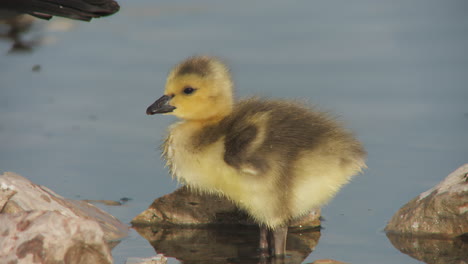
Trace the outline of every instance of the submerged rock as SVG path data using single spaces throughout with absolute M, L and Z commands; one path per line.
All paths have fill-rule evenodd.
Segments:
M 112 258 L 110 254 L 110 246 L 115 245 L 115 241 L 126 236 L 128 232 L 128 226 L 124 224 L 111 215 L 86 202 L 66 199 L 43 186 L 37 185 L 22 176 L 6 171 L 0 178 L 0 260 L 5 261 L 0 263 L 83 263 L 112 263 Z
M 398 210 L 388 223 L 385 229 L 386 233 L 399 234 L 426 235 L 437 235 L 442 237 L 453 238 L 468 233 L 468 164 L 465 164 L 450 174 L 441 182 L 430 190 L 422 193 Z
M 225 198 L 215 195 L 197 193 L 190 190 L 186 187 L 181 187 L 174 192 L 156 199 L 148 208 L 133 219 L 131 223 L 134 225 L 198 225 L 231 224 L 257 225 L 249 218 L 247 214 L 237 208 L 235 204 Z M 295 228 L 308 228 L 320 226 L 320 209 L 317 209 L 302 218 L 290 223 L 290 227 Z

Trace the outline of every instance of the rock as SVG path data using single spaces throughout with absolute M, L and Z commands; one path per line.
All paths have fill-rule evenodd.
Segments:
M 133 219 L 131 223 L 135 226 L 142 225 L 199 225 L 230 224 L 256 225 L 244 212 L 239 210 L 233 203 L 226 199 L 217 195 L 201 194 L 191 191 L 186 187 L 181 187 L 172 193 L 156 199 L 148 208 Z M 290 226 L 293 228 L 311 228 L 320 226 L 320 208 L 300 219 L 291 222 Z
M 433 235 L 448 238 L 452 238 L 468 234 L 468 164 L 465 164 L 453 172 L 436 186 L 415 198 L 399 209 L 386 226 L 385 231 L 392 234 Z
M 402 207 L 392 218 L 385 229 L 387 236 L 393 245 L 403 253 L 429 264 L 466 264 L 468 259 L 468 245 L 467 241 L 468 233 L 468 164 L 465 164 L 453 172 L 437 185 L 429 190 L 422 193 Z
M 25 178 L 17 174 L 10 172 L 6 172 L 0 176 L 0 214 L 13 214 L 25 211 L 57 211 L 62 215 L 68 217 L 94 221 L 98 222 L 104 233 L 104 238 L 106 241 L 117 240 L 126 236 L 128 232 L 128 226 L 121 222 L 113 216 L 86 202 L 82 201 L 66 199 L 43 186 L 37 185 Z
M 429 264 L 468 264 L 468 243 L 461 238 L 451 239 L 445 239 L 438 237 L 405 235 L 388 233 L 387 236 L 395 248 L 396 248 L 403 253 L 423 262 Z
M 104 234 L 98 223 L 94 221 L 81 218 L 69 217 L 55 211 L 24 211 L 12 214 L 0 214 L 0 257 L 1 263 L 14 263 L 18 264 L 35 263 L 49 264 L 56 263 L 64 263 L 85 264 L 90 263 L 109 264 L 113 263 L 109 248 L 104 241 Z
M 14 173 L 7 172 L 0 176 L 0 263 L 34 263 L 51 264 L 62 263 L 85 264 L 89 263 L 108 264 L 112 263 L 110 248 L 116 245 L 116 241 L 126 236 L 129 228 L 113 216 L 86 202 L 66 199 L 43 186 L 37 185 L 23 177 Z
M 3 183 L 0 183 L 0 211 L 1 213 L 3 209 L 10 199 L 11 197 L 17 193 L 17 191 L 10 188 L 14 188 Z
M 258 255 L 259 231 L 258 227 L 242 225 L 231 225 L 195 226 L 183 226 L 179 225 L 163 226 L 144 226 L 134 227 L 138 233 L 150 242 L 156 252 L 161 253 L 165 256 L 176 258 L 184 263 L 207 263 L 214 264 L 237 263 L 259 263 Z M 310 229 L 294 229 L 289 231 L 287 239 L 287 245 L 288 263 L 302 263 L 307 256 L 311 253 L 317 244 L 320 237 L 320 228 L 312 228 Z
M 166 264 L 167 262 L 167 258 L 163 256 L 165 255 L 159 254 L 158 255 L 153 257 L 147 258 L 128 258 L 125 264 Z
M 172 193 L 156 199 L 149 208 L 134 218 L 132 223 L 137 232 L 150 242 L 156 252 L 178 259 L 185 263 L 226 263 L 227 259 L 235 259 L 237 263 L 257 263 L 259 231 L 257 225 L 244 212 L 239 210 L 234 204 L 225 198 L 214 195 L 196 193 L 191 191 L 187 187 L 182 187 Z M 317 243 L 320 236 L 320 210 L 315 210 L 303 218 L 291 222 L 290 228 L 287 239 L 287 251 L 289 263 L 301 263 L 312 251 Z

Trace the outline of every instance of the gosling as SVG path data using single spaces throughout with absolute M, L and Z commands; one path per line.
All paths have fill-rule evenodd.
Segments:
M 167 77 L 164 95 L 147 108 L 146 114 L 171 114 L 183 120 L 172 125 L 163 146 L 163 155 L 172 174 L 178 181 L 198 191 L 217 194 L 226 197 L 248 213 L 260 226 L 260 248 L 262 255 L 285 256 L 287 228 L 290 220 L 303 216 L 315 208 L 322 206 L 334 196 L 340 188 L 365 167 L 366 152 L 353 135 L 324 113 L 313 111 L 297 102 L 291 101 L 251 98 L 235 102 L 233 94 L 233 83 L 228 68 L 217 58 L 206 56 L 195 56 L 187 59 L 174 67 Z

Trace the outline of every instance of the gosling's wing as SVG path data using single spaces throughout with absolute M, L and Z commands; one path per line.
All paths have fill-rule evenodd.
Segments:
M 244 124 L 246 125 L 234 126 L 226 135 L 224 144 L 225 146 L 224 161 L 231 166 L 243 173 L 254 175 L 260 174 L 264 172 L 268 169 L 268 163 L 258 152 L 263 140 L 261 136 L 261 128 L 254 124 Z
M 0 0 L 0 9 L 4 9 L 13 10 L 22 13 L 26 13 L 39 18 L 48 20 L 54 16 L 59 16 L 77 20 L 89 21 L 93 18 L 110 15 L 116 13 L 121 7 L 113 0 Z

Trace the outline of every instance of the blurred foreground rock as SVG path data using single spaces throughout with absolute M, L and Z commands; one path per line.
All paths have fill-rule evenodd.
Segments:
M 245 213 L 241 211 L 231 202 L 224 198 L 214 195 L 193 193 L 185 187 L 181 187 L 172 193 L 156 199 L 150 206 L 150 207 L 141 213 L 132 220 L 132 225 L 205 225 L 228 224 L 256 225 Z M 290 228 L 311 228 L 320 226 L 320 209 L 316 209 L 304 217 L 295 221 L 290 224 Z
M 97 222 L 80 218 L 67 217 L 58 212 L 52 211 L 27 211 L 11 214 L 4 214 L 0 215 L 0 263 L 83 263 L 81 264 L 92 263 L 109 264 L 113 262 L 110 251 L 104 240 L 104 233 Z
M 64 261 L 68 263 L 112 263 L 109 245 L 126 236 L 128 232 L 128 226 L 124 224 L 111 215 L 86 202 L 66 199 L 43 186 L 37 185 L 23 177 L 11 172 L 5 172 L 0 178 L 0 260 L 10 260 L 14 263 L 60 263 Z
M 174 257 L 186 264 L 211 264 L 240 263 L 244 264 L 253 263 L 264 263 L 259 261 L 257 247 L 258 249 L 259 229 L 253 226 L 239 225 L 193 226 L 183 226 L 179 225 L 165 226 L 155 226 L 146 226 L 134 227 L 141 236 L 148 240 L 155 250 L 167 257 Z M 288 256 L 287 261 L 283 264 L 300 264 L 314 249 L 317 244 L 320 237 L 320 232 L 319 228 L 312 228 L 310 229 L 298 229 L 292 230 L 288 233 L 287 242 L 287 252 Z
M 465 164 L 453 172 L 437 185 L 431 189 L 421 194 L 409 202 L 396 212 L 388 224 L 385 229 L 387 236 L 393 245 L 402 252 L 412 257 L 429 264 L 464 264 L 468 263 L 468 164 Z
M 468 233 L 468 164 L 465 164 L 450 174 L 441 182 L 436 186 L 415 198 L 399 209 L 386 226 L 385 231 L 388 233 L 405 234 L 422 235 L 437 235 L 450 238 L 459 236 Z

